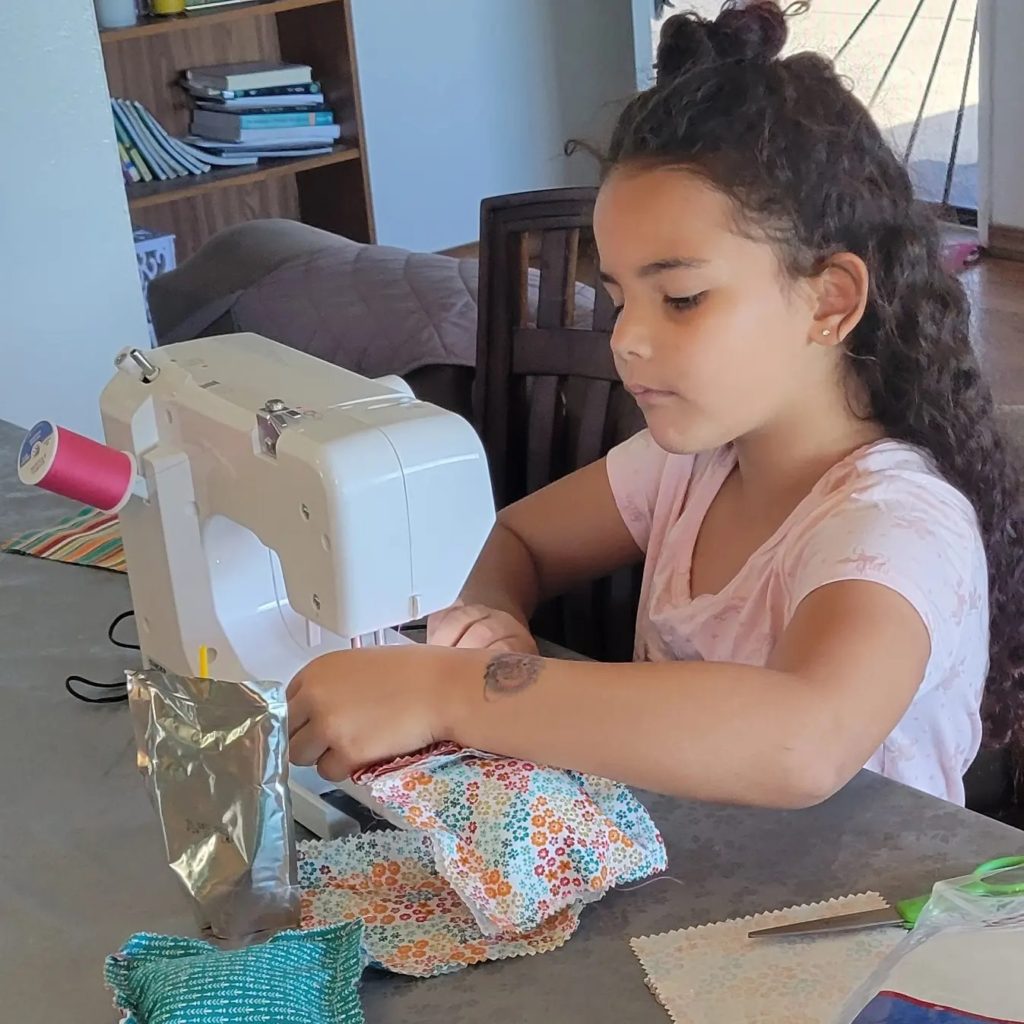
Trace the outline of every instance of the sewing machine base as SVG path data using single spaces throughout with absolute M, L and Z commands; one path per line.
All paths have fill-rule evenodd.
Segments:
M 350 797 L 376 817 L 381 818 L 400 829 L 406 827 L 402 820 L 373 799 L 366 787 L 360 786 L 348 780 L 338 783 L 326 781 L 320 777 L 315 768 L 292 766 L 290 770 L 290 784 L 293 816 L 296 821 L 320 838 L 328 839 L 357 834 L 363 830 L 360 821 L 337 806 L 343 801 L 332 802 L 331 795 L 340 792 Z

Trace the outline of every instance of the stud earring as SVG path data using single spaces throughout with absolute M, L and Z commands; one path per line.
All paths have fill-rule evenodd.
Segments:
M 821 331 L 822 335 L 827 337 L 831 334 L 831 330 L 826 328 Z

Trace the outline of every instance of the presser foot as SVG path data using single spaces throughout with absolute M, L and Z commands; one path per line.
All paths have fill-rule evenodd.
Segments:
M 385 822 L 397 828 L 406 828 L 402 820 L 374 799 L 367 788 L 347 780 L 341 783 L 330 782 L 320 777 L 315 768 L 300 766 L 291 766 L 289 781 L 294 819 L 322 840 L 354 835 L 367 830 L 372 822 Z

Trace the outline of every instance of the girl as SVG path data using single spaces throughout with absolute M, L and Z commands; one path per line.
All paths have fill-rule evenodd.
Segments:
M 992 420 L 992 403 L 968 341 L 968 307 L 961 287 L 940 268 L 936 226 L 914 200 L 906 171 L 828 61 L 809 52 L 779 60 L 787 29 L 779 6 L 767 1 L 729 6 L 714 21 L 678 14 L 666 24 L 659 49 L 657 83 L 629 103 L 614 133 L 594 221 L 604 283 L 619 309 L 611 344 L 621 377 L 643 410 L 649 428 L 591 466 L 502 511 L 457 606 L 430 619 L 429 646 L 344 652 L 317 659 L 289 688 L 293 760 L 340 780 L 355 768 L 442 741 L 597 774 L 684 797 L 782 807 L 807 807 L 837 791 L 863 766 L 952 801 L 964 801 L 962 777 L 982 741 L 982 700 L 990 740 L 1005 743 L 1021 725 L 1019 605 L 1021 583 L 1019 485 Z M 642 558 L 646 560 L 634 665 L 567 662 L 541 659 L 526 624 L 539 601 Z

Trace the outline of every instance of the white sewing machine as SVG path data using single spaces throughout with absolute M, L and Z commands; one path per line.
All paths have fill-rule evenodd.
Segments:
M 320 654 L 370 643 L 403 642 L 392 629 L 449 605 L 456 598 L 494 522 L 494 507 L 485 455 L 476 433 L 462 418 L 416 399 L 400 379 L 369 380 L 253 334 L 242 334 L 197 340 L 148 351 L 126 350 L 117 358 L 118 371 L 102 394 L 101 407 L 107 444 L 136 458 L 135 493 L 119 513 L 142 654 L 148 664 L 186 675 L 198 675 L 200 645 L 208 646 L 211 677 L 232 680 L 263 679 L 289 681 L 301 667 Z M 322 836 L 348 830 L 351 820 L 319 799 L 319 793 L 338 788 L 307 768 L 292 773 L 295 818 Z M 358 798 L 365 797 L 350 783 L 341 787 Z

